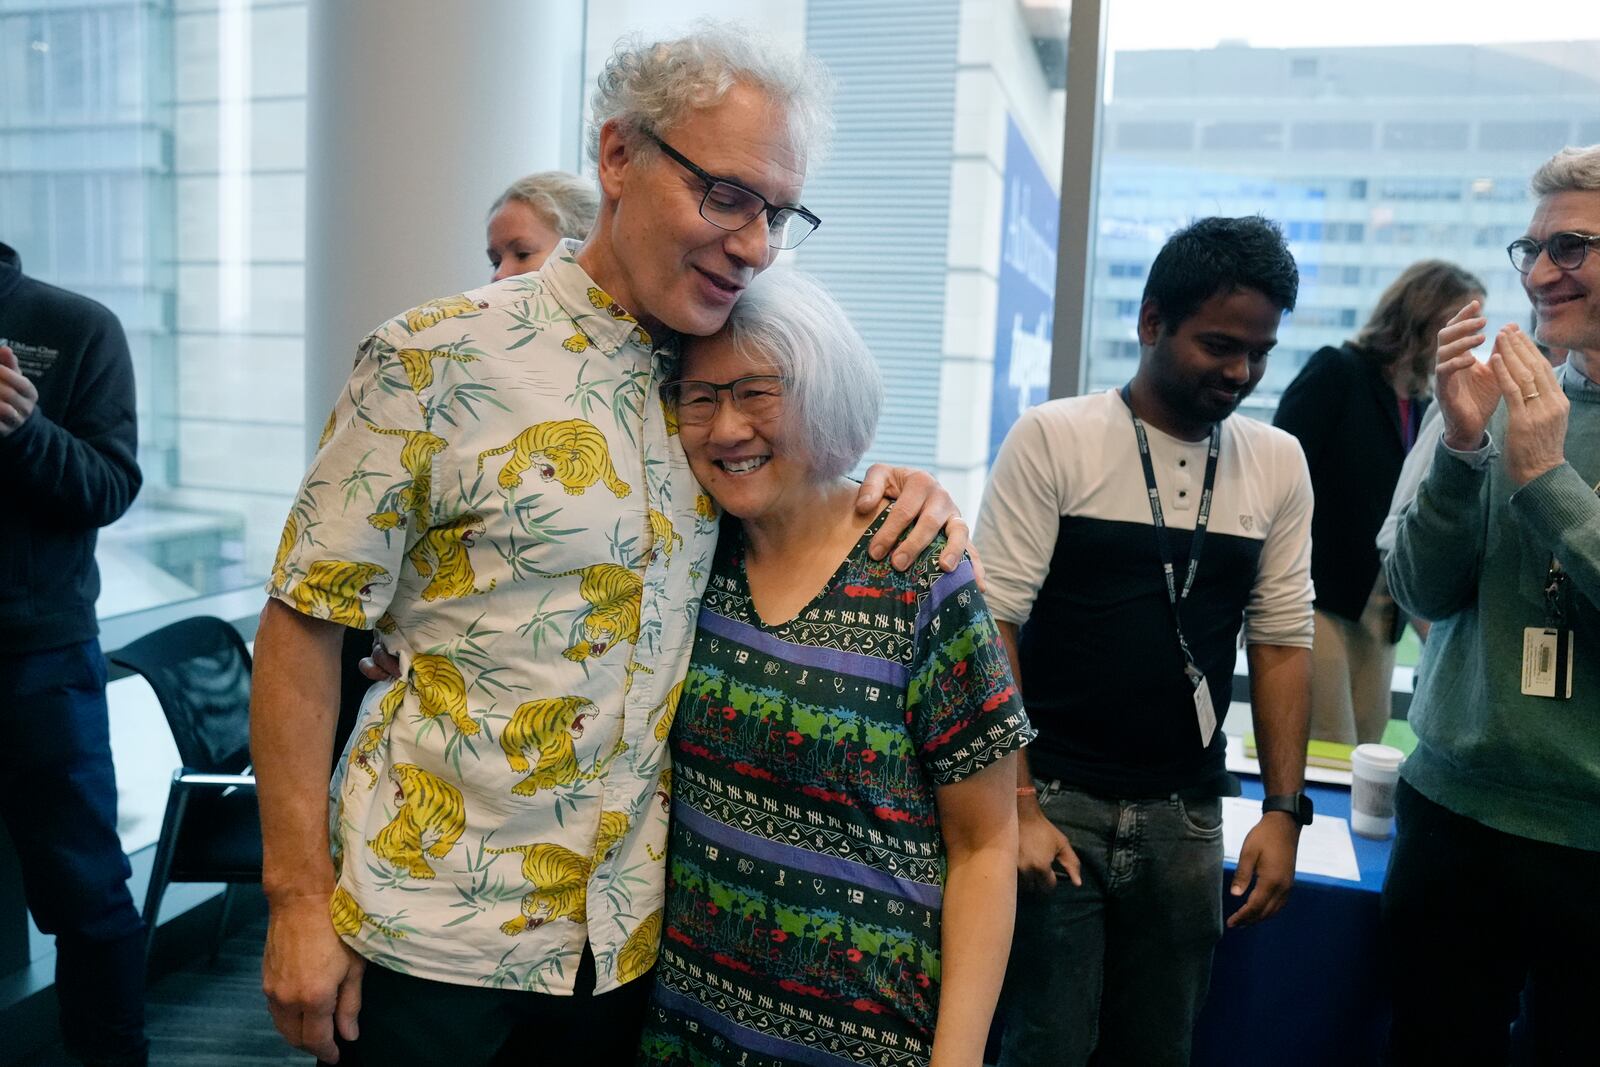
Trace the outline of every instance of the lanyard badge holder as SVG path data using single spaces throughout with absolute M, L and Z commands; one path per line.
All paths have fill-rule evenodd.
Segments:
M 1205 475 L 1194 529 L 1191 541 L 1187 571 L 1181 592 L 1177 585 L 1171 549 L 1167 539 L 1163 511 L 1158 492 L 1147 434 L 1142 422 L 1132 409 L 1130 384 L 1121 389 L 1121 396 L 1130 413 L 1138 445 L 1157 544 L 1163 568 L 1168 598 L 1179 647 L 1184 659 L 1184 673 L 1192 688 L 1193 700 L 1202 747 L 1208 747 L 1214 737 L 1218 723 L 1208 683 L 1195 661 L 1182 630 L 1180 604 L 1189 594 L 1195 580 L 1208 524 L 1220 448 L 1220 425 L 1213 425 L 1210 435 Z
M 1544 627 L 1529 627 L 1524 629 L 1521 694 L 1561 700 L 1569 699 L 1572 693 L 1574 633 L 1568 623 L 1567 612 L 1570 580 L 1552 554 L 1544 588 L 1546 623 Z

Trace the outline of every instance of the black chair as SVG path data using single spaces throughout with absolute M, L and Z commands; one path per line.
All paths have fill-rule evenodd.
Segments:
M 168 885 L 174 882 L 220 882 L 228 884 L 211 952 L 214 958 L 225 930 L 236 886 L 261 881 L 262 847 L 257 798 L 248 749 L 251 658 L 240 635 L 229 623 L 214 617 L 194 617 L 168 625 L 108 656 L 111 661 L 143 676 L 155 692 L 167 720 L 183 764 L 173 776 L 143 910 L 148 947 L 153 943 L 161 901 Z

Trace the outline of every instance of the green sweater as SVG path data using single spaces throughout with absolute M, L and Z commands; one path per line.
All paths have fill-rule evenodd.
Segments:
M 1386 570 L 1394 597 L 1409 613 L 1434 621 L 1419 670 L 1409 718 L 1420 741 L 1401 776 L 1431 800 L 1465 817 L 1517 836 L 1600 852 L 1600 500 L 1593 488 L 1600 477 L 1600 388 L 1568 367 L 1557 372 L 1571 404 L 1565 451 L 1568 462 L 1515 491 L 1498 459 L 1479 469 L 1440 447 L 1415 501 L 1402 516 Z M 1523 628 L 1545 625 L 1543 587 L 1552 551 L 1570 577 L 1569 622 L 1575 632 L 1572 699 L 1563 701 L 1521 695 Z M 1491 440 L 1504 440 L 1505 406 L 1490 421 Z

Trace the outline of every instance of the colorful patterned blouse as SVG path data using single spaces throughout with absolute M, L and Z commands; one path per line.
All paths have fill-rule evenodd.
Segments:
M 340 882 L 331 902 L 334 925 L 355 950 L 382 966 L 438 981 L 568 993 L 586 937 L 592 943 L 601 993 L 643 974 L 656 958 L 664 884 L 666 738 L 717 533 L 709 499 L 702 496 L 656 391 L 675 361 L 577 265 L 569 241 L 539 271 L 411 310 L 368 336 L 288 518 L 268 592 L 306 615 L 379 630 L 402 664 L 403 679 L 371 690 L 332 785 L 331 831 Z
M 751 1067 L 786 1065 L 923 1065 L 929 1058 L 938 1002 L 940 918 L 945 859 L 933 794 L 1022 746 L 1032 737 L 1000 639 L 966 562 L 948 576 L 936 569 L 940 538 L 905 575 L 869 558 L 867 546 L 879 517 L 818 596 L 792 622 L 768 627 L 756 616 L 746 582 L 739 525 L 729 520 L 713 571 L 673 737 L 673 828 L 670 842 L 666 930 L 640 1062 Z

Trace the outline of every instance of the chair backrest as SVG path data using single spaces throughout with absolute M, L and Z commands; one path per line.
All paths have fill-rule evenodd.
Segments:
M 153 632 L 108 656 L 110 660 L 143 676 L 152 687 L 165 714 L 184 765 L 191 770 L 216 773 L 239 773 L 249 765 L 249 717 L 251 658 L 240 635 L 229 623 L 215 617 L 201 616 L 181 620 Z

